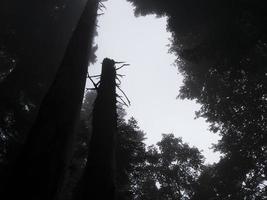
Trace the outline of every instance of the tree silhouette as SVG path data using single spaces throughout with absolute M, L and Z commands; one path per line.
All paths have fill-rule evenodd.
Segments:
M 133 199 L 134 195 L 133 187 L 134 183 L 132 176 L 133 172 L 145 163 L 146 153 L 144 139 L 145 134 L 139 128 L 136 120 L 132 117 L 126 122 L 119 114 L 118 129 L 117 145 L 116 152 L 116 167 L 117 165 L 116 173 L 117 171 L 116 179 L 118 198 L 120 200 L 127 200 Z
M 87 2 L 69 3 L 64 1 L 50 2 L 40 4 L 32 1 L 24 4 L 19 2 L 11 3 L 5 2 L 4 8 L 9 7 L 3 14 L 10 17 L 8 27 L 13 33 L 18 42 L 10 51 L 17 56 L 19 61 L 14 60 L 16 67 L 2 82 L 0 86 L 1 96 L 1 130 L 5 130 L 9 133 L 2 132 L 2 134 L 19 135 L 21 144 L 16 144 L 14 151 L 7 149 L 7 165 L 2 168 L 1 181 L 1 189 L 3 198 L 8 199 L 24 198 L 29 199 L 54 199 L 57 194 L 58 187 L 61 182 L 65 168 L 69 160 L 70 145 L 78 118 L 83 95 L 88 63 L 94 31 L 98 1 L 91 0 Z M 10 12 L 13 7 L 19 12 Z M 31 8 L 31 14 L 25 13 Z M 6 129 L 12 125 L 12 131 Z M 40 31 L 44 31 L 40 38 Z M 37 18 L 32 17 L 35 13 Z M 7 44 L 9 48 L 13 45 Z M 11 116 L 6 120 L 6 116 Z
M 73 146 L 73 152 L 71 156 L 71 161 L 67 169 L 64 177 L 64 181 L 60 189 L 58 197 L 59 200 L 72 200 L 75 188 L 82 176 L 86 165 L 90 140 L 92 133 L 92 114 L 93 106 L 96 96 L 97 95 L 95 91 L 86 91 L 83 103 L 80 114 L 80 120 L 78 129 L 74 139 Z
M 132 186 L 134 194 L 134 199 L 174 199 L 191 199 L 196 191 L 195 186 L 203 167 L 203 157 L 197 148 L 191 147 L 187 144 L 182 142 L 182 138 L 175 138 L 173 134 L 163 134 L 162 140 L 156 144 L 158 146 L 149 146 L 145 155 L 145 161 L 132 172 Z
M 145 158 L 145 153 L 144 134 L 137 125 L 137 122 L 133 117 L 126 121 L 125 118 L 126 113 L 122 106 L 118 105 L 117 104 L 118 120 L 117 143 L 116 148 L 116 184 L 118 196 L 118 199 L 132 199 L 133 195 L 131 185 L 131 173 L 139 164 L 144 162 Z M 64 185 L 63 185 L 59 199 L 66 200 L 70 200 L 75 198 L 75 195 L 73 198 L 73 191 L 78 183 L 81 177 L 85 167 L 87 161 L 88 153 L 88 148 L 90 148 L 90 141 L 92 133 L 92 112 L 94 103 L 97 93 L 93 91 L 86 92 L 81 111 L 80 124 L 78 133 L 76 136 L 74 146 L 74 152 L 72 157 L 72 161 L 65 177 Z
M 211 130 L 220 134 L 222 138 L 214 148 L 224 154 L 224 158 L 218 165 L 218 170 L 222 172 L 220 176 L 223 183 L 220 187 L 226 187 L 221 190 L 224 199 L 262 198 L 266 198 L 261 191 L 266 191 L 266 162 L 267 152 L 266 125 L 267 121 L 266 112 L 267 105 L 266 96 L 267 91 L 266 76 L 267 70 L 266 25 L 266 5 L 259 1 L 213 1 L 207 0 L 199 2 L 191 1 L 172 1 L 128 0 L 136 6 L 136 14 L 154 14 L 168 17 L 168 29 L 173 35 L 171 51 L 177 55 L 177 62 L 179 70 L 184 76 L 184 83 L 180 90 L 180 98 L 196 99 L 202 106 L 197 116 L 206 118 L 211 125 Z M 261 192 L 262 197 L 258 197 Z
M 116 100 L 116 74 L 115 61 L 107 58 L 103 60 L 101 77 L 99 86 L 97 88 L 97 96 L 94 105 L 92 116 L 92 127 L 93 127 L 88 156 L 86 169 L 82 179 L 80 188 L 78 190 L 78 199 L 87 199 L 91 198 L 104 199 L 114 199 L 116 194 L 115 193 L 115 146 L 117 131 L 117 123 Z

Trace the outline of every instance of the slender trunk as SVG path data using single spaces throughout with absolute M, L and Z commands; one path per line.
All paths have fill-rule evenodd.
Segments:
M 82 186 L 79 191 L 78 199 L 84 200 L 93 199 L 97 200 L 100 199 L 115 199 L 115 145 L 117 126 L 116 97 L 116 84 L 115 80 L 116 76 L 115 61 L 106 58 L 103 62 L 102 67 L 102 72 L 97 95 L 94 106 L 93 113 L 92 126 L 93 128 L 87 164 L 83 178 L 81 182 Z

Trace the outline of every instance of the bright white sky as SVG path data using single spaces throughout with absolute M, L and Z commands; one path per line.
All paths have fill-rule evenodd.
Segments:
M 131 106 L 126 109 L 129 116 L 133 116 L 138 122 L 140 128 L 146 132 L 146 142 L 148 145 L 153 144 L 161 140 L 161 133 L 172 133 L 177 137 L 182 137 L 184 142 L 188 142 L 190 145 L 195 146 L 202 150 L 206 158 L 206 162 L 211 163 L 219 160 L 219 154 L 213 152 L 210 148 L 212 143 L 216 143 L 219 138 L 218 136 L 208 131 L 208 125 L 204 119 L 194 119 L 195 112 L 201 107 L 192 101 L 176 99 L 182 80 L 182 76 L 178 74 L 177 68 L 173 64 L 175 60 L 175 56 L 168 53 L 168 46 L 171 35 L 166 30 L 166 18 L 157 18 L 153 16 L 140 17 L 136 18 L 134 15 L 132 6 L 125 0 L 114 0 L 105 2 L 106 9 L 105 14 L 99 17 L 98 28 L 99 36 L 95 39 L 98 46 L 97 55 L 98 59 L 97 63 L 90 67 L 90 74 L 99 74 L 102 60 L 106 57 L 119 61 L 125 61 L 131 65 L 122 69 L 118 72 L 127 76 L 122 79 L 122 87 L 131 101 Z

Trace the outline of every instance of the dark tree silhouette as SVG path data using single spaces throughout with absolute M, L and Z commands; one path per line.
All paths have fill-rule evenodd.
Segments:
M 266 192 L 267 146 L 266 130 L 267 118 L 267 103 L 266 99 L 267 89 L 267 58 L 267 30 L 266 25 L 267 21 L 266 6 L 262 1 L 254 1 L 250 0 L 242 1 L 218 0 L 214 1 L 208 0 L 198 2 L 191 0 L 187 1 L 137 0 L 128 0 L 136 6 L 136 14 L 154 14 L 168 17 L 168 29 L 173 35 L 171 51 L 177 55 L 177 63 L 180 71 L 184 76 L 184 84 L 180 90 L 180 98 L 196 99 L 202 106 L 197 116 L 205 117 L 211 124 L 211 130 L 218 133 L 223 137 L 214 148 L 223 153 L 225 158 L 218 164 L 219 171 L 225 175 L 220 175 L 223 182 L 220 187 L 224 187 L 221 198 L 227 199 L 244 198 L 237 195 L 243 195 L 247 198 L 266 198 L 261 190 Z
M 83 95 L 89 57 L 95 29 L 98 1 L 92 0 L 83 2 L 71 3 L 63 1 L 49 2 L 42 4 L 38 2 L 28 2 L 28 4 L 18 2 L 14 4 L 5 2 L 7 6 L 12 6 L 3 13 L 11 17 L 9 25 L 15 27 L 10 28 L 19 42 L 14 45 L 13 54 L 20 56 L 16 68 L 3 81 L 0 86 L 1 94 L 2 123 L 1 130 L 5 130 L 12 121 L 13 133 L 17 134 L 26 140 L 22 147 L 16 148 L 16 152 L 10 158 L 1 175 L 1 193 L 4 199 L 15 199 L 19 198 L 32 199 L 55 199 L 58 187 L 62 180 L 65 168 L 69 160 L 70 145 L 77 122 Z M 17 9 L 18 13 L 8 13 L 13 6 Z M 9 121 L 5 120 L 7 116 L 11 116 Z M 26 13 L 30 8 L 32 13 Z M 19 52 L 14 51 L 16 47 Z M 41 36 L 40 31 L 44 31 Z M 32 16 L 36 14 L 37 18 Z
M 87 1 L 82 1 L 70 2 L 63 0 L 45 2 L 29 1 L 26 3 L 19 1 L 7 1 L 3 0 L 0 7 L 1 19 L 0 23 L 1 27 L 0 35 L 1 39 L 1 81 L 0 88 L 1 94 L 0 98 L 1 102 L 1 129 L 3 134 L 10 135 L 21 139 L 20 144 L 27 135 L 33 124 L 42 101 L 54 81 L 56 74 L 63 59 L 66 49 L 83 11 Z M 12 159 L 13 155 L 9 155 L 10 159 Z
M 92 133 L 92 116 L 93 104 L 95 100 L 97 94 L 93 91 L 86 92 L 81 110 L 80 117 L 79 127 L 75 136 L 73 144 L 73 152 L 71 157 L 71 161 L 66 171 L 63 184 L 62 184 L 58 198 L 60 200 L 69 200 L 73 199 L 73 194 L 75 188 L 82 176 L 86 165 L 88 155 L 88 151 L 90 140 Z
M 134 193 L 134 199 L 142 200 L 145 199 L 149 200 L 156 199 L 160 200 L 163 199 L 177 200 L 179 199 L 188 200 L 192 198 L 195 192 L 195 186 L 197 183 L 198 179 L 203 167 L 203 157 L 198 149 L 194 147 L 191 147 L 187 144 L 183 142 L 181 138 L 175 138 L 173 134 L 163 134 L 162 140 L 156 144 L 158 146 L 149 146 L 145 156 L 145 161 L 132 172 L 132 186 Z
M 144 164 L 146 157 L 146 151 L 144 142 L 145 138 L 144 139 L 145 134 L 139 128 L 136 120 L 132 117 L 126 122 L 119 114 L 118 127 L 118 131 L 116 153 L 116 181 L 118 197 L 118 200 L 129 200 L 134 199 L 134 181 L 132 176 L 134 171 L 138 170 L 138 168 Z
M 117 145 L 116 146 L 116 185 L 117 189 L 118 199 L 122 200 L 131 199 L 133 198 L 131 179 L 131 174 L 135 169 L 137 167 L 144 162 L 145 158 L 145 153 L 144 134 L 139 128 L 135 119 L 131 117 L 127 122 L 124 118 L 126 114 L 125 110 L 119 105 L 117 106 L 118 118 Z M 75 139 L 74 149 L 74 153 L 72 157 L 71 165 L 70 165 L 66 175 L 63 187 L 61 191 L 60 199 L 65 200 L 69 200 L 73 199 L 72 197 L 73 191 L 79 180 L 85 167 L 88 155 L 88 149 L 90 145 L 90 140 L 92 133 L 92 116 L 93 104 L 95 100 L 97 93 L 92 91 L 86 93 L 81 111 L 80 125 L 78 133 Z
M 93 128 L 90 142 L 88 159 L 84 174 L 77 192 L 77 199 L 115 199 L 115 146 L 117 130 L 116 91 L 116 74 L 115 61 L 107 58 L 103 60 L 101 77 L 99 86 L 97 88 L 97 96 L 94 105 L 92 116 L 92 126 Z
M 157 200 L 169 198 L 170 199 L 188 199 L 192 197 L 199 197 L 198 191 L 202 185 L 198 178 L 203 166 L 203 157 L 199 151 L 195 147 L 190 147 L 179 138 L 175 138 L 172 134 L 164 135 L 161 141 L 155 146 L 151 146 L 146 149 L 144 142 L 144 134 L 139 128 L 135 119 L 131 118 L 126 122 L 124 118 L 125 114 L 124 108 L 118 107 L 118 126 L 116 152 L 116 178 L 117 199 L 122 200 L 138 199 Z M 76 145 L 73 164 L 70 170 L 71 172 L 67 178 L 70 185 L 63 192 L 62 199 L 71 199 L 71 195 L 69 190 L 73 189 L 78 180 L 87 156 L 87 151 L 85 145 L 85 141 L 90 139 L 91 114 L 93 103 L 95 93 L 88 92 L 85 98 L 83 108 L 81 114 L 81 124 L 79 137 Z M 88 188 L 88 185 L 83 186 Z

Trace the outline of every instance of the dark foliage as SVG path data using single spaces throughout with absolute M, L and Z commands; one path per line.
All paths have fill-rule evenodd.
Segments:
M 157 143 L 157 146 L 150 146 L 146 149 L 144 142 L 145 134 L 139 128 L 135 119 L 131 117 L 127 122 L 124 118 L 125 114 L 124 108 L 118 107 L 118 127 L 116 153 L 116 179 L 117 199 L 122 200 L 130 200 L 134 199 L 139 200 L 183 199 L 189 199 L 194 195 L 198 195 L 198 178 L 203 168 L 203 157 L 197 148 L 188 146 L 188 144 L 184 143 L 181 138 L 176 138 L 171 134 L 164 135 L 161 141 Z M 76 152 L 81 152 L 73 154 L 73 165 L 70 169 L 71 172 L 67 178 L 68 185 L 63 192 L 63 199 L 70 199 L 71 195 L 67 189 L 72 190 L 80 177 L 80 174 L 86 161 L 87 153 L 85 141 L 90 134 L 90 130 L 81 124 L 79 137 L 75 146 Z M 81 114 L 81 122 L 83 121 L 90 126 L 91 120 L 90 115 L 92 108 L 92 102 L 95 97 L 93 93 L 87 93 Z
M 175 138 L 173 134 L 163 134 L 162 140 L 156 144 L 158 146 L 150 146 L 146 153 L 145 162 L 134 171 L 132 176 L 134 184 L 135 199 L 141 200 L 146 199 L 155 199 L 162 200 L 160 199 L 182 200 L 191 199 L 194 193 L 194 187 L 197 183 L 198 178 L 202 170 L 203 164 L 203 157 L 197 148 L 191 147 L 187 144 L 182 142 L 182 138 Z
M 144 139 L 145 134 L 140 130 L 137 124 L 137 121 L 133 117 L 126 121 L 122 118 L 119 118 L 118 125 L 118 133 L 116 153 L 116 167 L 117 165 L 116 171 L 117 173 L 116 180 L 118 196 L 118 200 L 130 200 L 134 198 L 134 192 L 133 188 L 134 182 L 132 178 L 132 173 L 136 170 L 141 166 L 142 166 L 145 160 L 146 152 L 145 148 Z
M 197 115 L 206 118 L 211 124 L 211 130 L 218 133 L 223 137 L 214 148 L 225 155 L 218 165 L 216 172 L 221 179 L 220 190 L 216 190 L 216 195 L 222 193 L 220 199 L 243 199 L 266 198 L 267 152 L 267 137 L 266 133 L 267 115 L 267 40 L 267 21 L 266 4 L 262 1 L 246 0 L 242 1 L 220 0 L 213 1 L 209 0 L 200 1 L 144 0 L 128 0 L 136 6 L 136 14 L 155 14 L 159 16 L 168 16 L 168 29 L 173 35 L 171 51 L 177 55 L 177 63 L 180 71 L 184 76 L 184 84 L 180 90 L 180 98 L 196 99 L 202 106 Z

